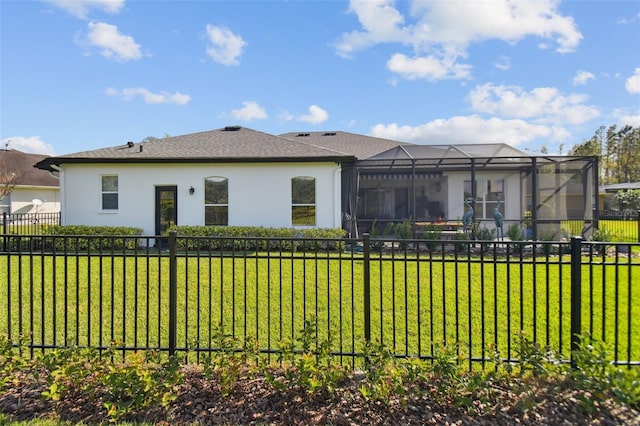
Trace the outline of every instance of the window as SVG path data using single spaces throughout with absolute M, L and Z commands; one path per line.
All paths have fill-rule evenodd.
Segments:
M 292 225 L 297 226 L 315 226 L 316 222 L 315 188 L 315 178 L 309 177 L 296 177 L 291 179 L 292 185 Z
M 504 180 L 480 180 L 476 181 L 476 193 L 475 204 L 472 204 L 476 219 L 493 219 L 493 210 L 500 204 L 499 209 L 500 213 L 504 215 L 505 196 L 504 187 Z M 464 182 L 464 201 L 468 198 L 472 198 L 472 188 L 470 179 Z M 497 200 L 499 196 L 500 201 Z
M 118 210 L 118 175 L 105 175 L 101 177 L 102 210 Z
M 205 225 L 215 225 L 228 226 L 228 179 L 223 177 L 211 177 L 205 179 Z

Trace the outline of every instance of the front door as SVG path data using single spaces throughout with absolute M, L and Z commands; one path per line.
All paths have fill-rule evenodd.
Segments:
M 177 200 L 177 186 L 157 186 L 155 189 L 155 235 L 164 235 L 170 226 L 177 224 L 177 215 L 178 211 Z

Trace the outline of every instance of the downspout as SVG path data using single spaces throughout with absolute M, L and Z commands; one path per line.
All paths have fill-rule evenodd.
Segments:
M 51 163 L 50 167 L 58 172 L 58 176 L 53 175 L 51 171 L 50 174 L 58 179 L 59 183 L 60 199 L 60 225 L 65 225 L 65 220 L 64 213 L 66 210 L 66 198 L 64 188 L 65 184 L 64 173 L 58 165 L 52 164 Z

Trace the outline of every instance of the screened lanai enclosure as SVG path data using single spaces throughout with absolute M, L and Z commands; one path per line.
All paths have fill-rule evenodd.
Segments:
M 510 227 L 512 232 L 516 227 L 523 239 L 554 240 L 576 235 L 589 237 L 597 217 L 596 203 L 598 191 L 598 157 L 582 157 L 531 155 L 505 144 L 469 144 L 465 145 L 403 145 L 356 163 L 352 167 L 343 169 L 343 226 L 352 237 L 366 232 L 381 235 L 392 228 L 388 225 L 409 221 L 416 237 L 431 226 L 451 232 L 465 232 L 471 240 L 479 234 L 500 236 L 497 226 L 506 234 Z

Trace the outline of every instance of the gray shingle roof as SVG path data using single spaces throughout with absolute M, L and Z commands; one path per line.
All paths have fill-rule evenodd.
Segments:
M 322 132 L 293 132 L 280 135 L 282 137 L 324 148 L 350 155 L 354 155 L 357 159 L 362 160 L 373 156 L 399 146 L 415 146 L 411 143 L 401 142 L 347 132 L 337 131 L 326 131 Z
M 322 161 L 343 162 L 354 161 L 353 156 L 318 146 L 298 143 L 289 139 L 238 126 L 230 126 L 225 128 L 173 137 L 169 137 L 141 143 L 131 143 L 100 149 L 75 153 L 48 158 L 37 165 L 41 168 L 50 168 L 52 164 L 57 165 L 64 163 L 85 163 L 130 162 L 134 163 L 163 162 L 260 162 Z
M 19 186 L 43 186 L 58 187 L 59 183 L 58 179 L 52 176 L 46 171 L 34 168 L 35 164 L 50 157 L 45 155 L 26 153 L 14 149 L 10 150 L 4 150 L 0 151 L 0 167 L 6 167 L 9 171 L 13 171 L 17 172 L 19 176 L 16 184 Z

